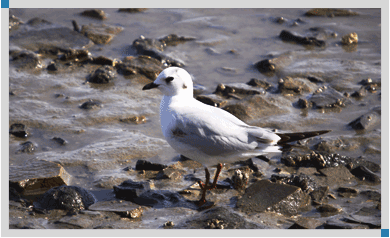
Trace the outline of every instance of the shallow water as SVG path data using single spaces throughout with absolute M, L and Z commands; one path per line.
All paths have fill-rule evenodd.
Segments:
M 165 52 L 185 62 L 185 68 L 193 77 L 195 82 L 206 87 L 204 94 L 213 93 L 218 83 L 246 83 L 252 78 L 262 79 L 277 87 L 279 79 L 289 75 L 309 73 L 323 77 L 326 85 L 337 86 L 343 92 L 351 93 L 361 88 L 358 82 L 369 77 L 375 81 L 381 81 L 381 9 L 351 9 L 361 14 L 356 17 L 306 17 L 302 15 L 309 9 L 149 9 L 141 13 L 131 14 L 119 12 L 115 9 L 103 9 L 109 18 L 102 23 L 125 28 L 108 45 L 95 45 L 88 49 L 95 56 L 101 55 L 114 59 L 136 54 L 130 47 L 133 41 L 142 35 L 148 38 L 158 38 L 171 34 L 196 38 L 196 40 L 168 47 Z M 158 113 L 161 96 L 159 92 L 140 90 L 149 80 L 125 77 L 119 74 L 114 82 L 103 86 L 85 82 L 90 69 L 81 69 L 64 74 L 54 74 L 44 70 L 37 73 L 18 71 L 10 67 L 10 88 L 16 95 L 10 97 L 10 125 L 16 122 L 26 123 L 32 135 L 26 139 L 20 139 L 10 136 L 10 165 L 23 164 L 34 157 L 61 163 L 70 174 L 74 176 L 73 183 L 98 192 L 107 189 L 104 184 L 105 179 L 123 180 L 129 177 L 139 179 L 138 175 L 123 171 L 124 166 L 134 167 L 137 160 L 142 158 L 163 164 L 174 163 L 176 154 L 166 143 L 160 130 Z M 279 98 L 281 107 L 286 109 L 286 113 L 276 116 L 263 116 L 246 122 L 252 125 L 271 127 L 284 131 L 304 131 L 328 129 L 334 130 L 324 137 L 329 139 L 348 138 L 359 143 L 357 148 L 342 150 L 337 153 L 354 157 L 364 156 L 367 160 L 380 164 L 380 124 L 366 131 L 357 132 L 346 125 L 375 106 L 381 106 L 380 90 L 359 100 L 351 98 L 352 104 L 338 111 L 314 109 L 306 111 L 290 105 L 308 95 L 287 97 L 275 96 Z M 102 21 L 78 15 L 85 9 L 11 9 L 10 12 L 25 22 L 34 17 L 39 17 L 51 22 L 71 28 L 73 18 L 80 25 L 101 24 Z M 337 32 L 336 39 L 320 32 L 317 38 L 326 40 L 326 48 L 309 47 L 281 41 L 278 36 L 283 29 L 303 35 L 309 34 L 313 27 L 321 27 L 327 32 Z M 268 77 L 252 67 L 254 63 L 266 59 L 271 55 L 277 56 L 287 54 L 283 69 Z M 341 36 L 355 31 L 360 39 L 355 50 L 341 46 Z M 81 110 L 78 106 L 88 99 L 99 99 L 104 105 L 102 109 L 90 111 Z M 33 154 L 16 153 L 21 143 L 28 140 L 38 146 Z M 120 122 L 119 119 L 137 115 L 145 115 L 148 121 L 140 125 Z M 56 136 L 66 139 L 69 144 L 62 146 L 50 139 Z M 379 149 L 379 153 L 365 153 L 369 144 Z M 275 22 L 277 17 L 284 17 L 287 21 L 280 25 Z M 187 181 L 178 182 L 178 189 L 189 185 Z M 295 26 L 291 24 L 299 18 L 304 21 Z M 196 175 L 201 177 L 204 172 L 200 169 Z M 51 59 L 46 59 L 43 64 L 48 65 Z M 374 188 L 380 191 L 380 184 Z M 107 199 L 104 194 L 99 198 Z M 63 94 L 59 98 L 54 94 Z

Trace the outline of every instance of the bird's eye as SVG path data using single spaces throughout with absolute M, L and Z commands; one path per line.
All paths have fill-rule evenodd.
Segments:
M 174 80 L 174 77 L 170 76 L 166 78 L 165 79 L 166 83 L 168 83 Z

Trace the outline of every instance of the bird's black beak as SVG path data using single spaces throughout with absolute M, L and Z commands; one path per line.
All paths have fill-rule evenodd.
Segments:
M 143 90 L 147 90 L 155 88 L 156 88 L 160 85 L 154 83 L 154 82 L 147 84 L 141 89 Z

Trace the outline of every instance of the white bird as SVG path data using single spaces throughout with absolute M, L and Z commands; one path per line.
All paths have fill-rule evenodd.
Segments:
M 160 106 L 160 113 L 161 127 L 164 137 L 173 149 L 185 156 L 201 163 L 205 166 L 206 178 L 205 186 L 199 181 L 202 191 L 202 196 L 199 202 L 199 205 L 206 203 L 205 195 L 207 190 L 215 188 L 219 174 L 222 168 L 222 164 L 239 160 L 272 152 L 280 152 L 282 144 L 322 134 L 329 132 L 330 130 L 309 132 L 281 134 L 262 128 L 248 125 L 230 113 L 222 109 L 205 104 L 193 98 L 193 83 L 190 74 L 184 69 L 177 67 L 170 67 L 165 69 L 160 73 L 155 81 L 144 86 L 142 90 L 146 90 L 157 88 L 162 92 L 163 96 Z M 209 182 L 210 175 L 207 166 L 218 164 L 216 174 L 212 185 L 210 187 Z

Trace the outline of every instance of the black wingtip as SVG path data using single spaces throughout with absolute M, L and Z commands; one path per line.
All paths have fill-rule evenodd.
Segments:
M 304 139 L 321 135 L 333 131 L 331 130 L 322 130 L 320 131 L 303 132 L 297 133 L 285 133 L 283 134 L 279 133 L 275 133 L 281 138 L 278 142 L 277 144 L 280 145 L 287 143 L 296 141 Z

